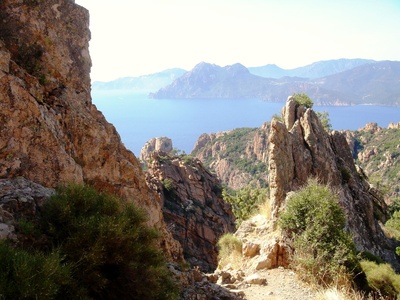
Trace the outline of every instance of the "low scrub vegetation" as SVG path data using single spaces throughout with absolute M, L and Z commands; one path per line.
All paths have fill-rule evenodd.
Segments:
M 292 95 L 297 104 L 302 105 L 307 108 L 312 108 L 313 104 L 313 102 L 309 96 L 307 94 L 303 93 L 296 93 Z
M 238 224 L 239 224 L 253 215 L 259 212 L 260 208 L 265 202 L 269 203 L 268 198 L 268 188 L 253 188 L 249 186 L 238 191 L 229 193 L 225 189 L 223 192 L 223 196 L 224 200 L 232 205 L 232 209 L 235 216 Z M 266 211 L 268 208 L 264 206 L 264 211 L 267 213 Z
M 392 267 L 388 264 L 382 263 L 379 264 L 375 262 L 366 260 L 362 260 L 360 263 L 363 271 L 366 275 L 367 280 L 369 288 L 372 290 L 373 294 L 378 295 L 382 298 L 387 299 L 395 299 L 399 295 L 400 289 L 400 275 L 396 274 Z
M 217 244 L 219 251 L 218 259 L 219 261 L 220 266 L 223 266 L 229 262 L 234 262 L 236 257 L 237 258 L 241 257 L 242 251 L 242 241 L 234 235 L 231 233 L 227 233 L 227 234 L 222 235 Z
M 131 203 L 124 202 L 110 195 L 98 192 L 88 186 L 70 185 L 59 189 L 55 195 L 48 200 L 42 208 L 41 218 L 30 223 L 25 220 L 20 227 L 20 233 L 26 235 L 26 241 L 36 240 L 39 235 L 42 242 L 34 244 L 25 241 L 23 250 L 4 244 L 0 244 L 0 293 L 3 299 L 177 299 L 177 289 L 167 269 L 162 252 L 157 247 L 157 232 L 145 225 L 146 214 Z M 29 237 L 32 233 L 36 238 Z
M 310 180 L 306 186 L 289 198 L 286 209 L 282 214 L 280 218 L 279 223 L 284 233 L 292 240 L 294 249 L 293 261 L 292 266 L 302 278 L 304 280 L 313 284 L 321 285 L 325 286 L 335 284 L 345 285 L 350 283 L 355 275 L 359 270 L 354 243 L 348 233 L 344 230 L 345 226 L 345 217 L 336 197 L 327 186 L 323 186 L 315 180 Z

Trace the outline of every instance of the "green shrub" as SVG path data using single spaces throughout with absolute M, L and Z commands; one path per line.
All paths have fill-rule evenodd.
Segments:
M 61 253 L 70 264 L 72 273 L 73 283 L 63 294 L 63 298 L 120 299 L 176 299 L 177 290 L 167 269 L 162 253 L 157 246 L 157 235 L 156 231 L 146 226 L 146 217 L 144 213 L 131 203 L 125 202 L 106 194 L 98 192 L 88 186 L 70 185 L 58 189 L 57 193 L 46 202 L 42 209 L 41 229 L 49 238 L 49 247 L 59 247 Z
M 321 122 L 322 126 L 324 127 L 325 131 L 330 132 L 332 129 L 331 120 L 330 122 L 329 113 L 326 111 L 322 112 L 316 112 L 316 113 L 318 117 Z
M 399 294 L 400 290 L 400 275 L 396 274 L 395 272 L 389 264 L 378 264 L 372 261 L 362 260 L 360 263 L 363 271 L 366 275 L 369 287 L 376 292 L 382 296 L 387 297 L 391 297 L 395 298 Z
M 166 179 L 162 180 L 162 184 L 164 188 L 167 192 L 169 192 L 173 191 L 174 187 L 174 183 L 172 179 L 168 178 L 164 178 Z
M 247 219 L 258 211 L 260 205 L 266 201 L 268 192 L 266 188 L 261 189 L 246 187 L 234 193 L 230 194 L 225 190 L 223 192 L 223 196 L 224 200 L 232 205 L 232 209 L 235 216 L 238 224 Z
M 158 233 L 153 229 L 146 226 L 147 216 L 132 203 L 125 202 L 107 194 L 98 192 L 91 187 L 78 185 L 62 186 L 41 208 L 41 217 L 33 222 L 29 220 L 20 220 L 16 227 L 20 235 L 25 237 L 24 243 L 20 244 L 28 250 L 16 249 L 0 242 L 0 299 L 10 299 L 177 299 L 178 290 L 168 271 L 163 255 L 158 246 Z M 35 237 L 40 237 L 40 242 L 34 242 Z
M 58 251 L 47 254 L 39 253 L 41 252 L 29 253 L 24 250 L 14 248 L 2 241 L 0 244 L 0 299 L 56 299 L 58 295 L 64 287 L 70 283 L 70 269 L 68 265 L 64 263 Z
M 351 237 L 344 231 L 345 223 L 345 217 L 336 197 L 327 186 L 320 185 L 316 180 L 309 180 L 308 184 L 302 189 L 289 198 L 286 208 L 279 219 L 279 223 L 283 231 L 288 237 L 292 239 L 294 248 L 293 262 L 293 266 L 303 278 L 305 280 L 313 283 L 325 285 L 340 282 L 345 282 L 350 280 L 352 272 L 358 269 L 358 263 L 356 258 L 355 247 Z
M 385 224 L 386 232 L 389 233 L 390 236 L 395 238 L 398 240 L 400 240 L 400 209 L 399 211 L 395 211 L 391 217 Z
M 293 96 L 297 104 L 302 105 L 307 108 L 312 108 L 313 104 L 313 102 L 309 96 L 307 94 L 303 93 L 294 93 Z

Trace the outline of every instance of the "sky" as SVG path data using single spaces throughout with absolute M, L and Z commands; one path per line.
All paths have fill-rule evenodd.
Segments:
M 247 67 L 262 66 L 268 64 L 275 64 L 284 69 L 289 69 L 307 65 L 317 61 L 344 58 L 361 58 L 379 60 L 400 60 L 400 0 L 140 0 L 75 0 L 76 3 L 88 9 L 90 13 L 90 29 L 92 34 L 89 48 L 93 64 L 91 72 L 92 81 L 108 81 L 123 77 L 133 77 L 155 73 L 171 68 L 182 68 L 190 71 L 197 63 L 206 62 L 223 66 L 240 63 Z

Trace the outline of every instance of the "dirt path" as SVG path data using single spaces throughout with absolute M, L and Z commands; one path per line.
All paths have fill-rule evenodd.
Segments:
M 251 286 L 242 288 L 245 294 L 247 300 L 260 300 L 264 299 L 287 300 L 309 300 L 315 298 L 315 294 L 312 290 L 299 280 L 298 280 L 293 272 L 287 269 L 280 268 L 268 270 L 258 272 L 259 276 L 267 279 L 267 285 L 260 285 L 252 284 Z

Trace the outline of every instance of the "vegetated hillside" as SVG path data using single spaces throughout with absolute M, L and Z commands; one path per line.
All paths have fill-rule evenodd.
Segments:
M 377 62 L 373 60 L 363 59 L 338 59 L 336 60 L 331 60 L 321 61 L 315 62 L 309 65 L 292 69 L 283 69 L 273 64 L 269 64 L 264 66 L 256 67 L 248 67 L 250 73 L 267 78 L 281 78 L 286 76 L 293 77 L 298 77 L 314 79 L 331 75 L 345 71 L 362 65 Z
M 241 128 L 215 134 L 204 134 L 200 136 L 191 154 L 199 159 L 209 168 L 216 172 L 217 176 L 221 179 L 224 185 L 232 189 L 237 190 L 242 188 L 250 184 L 262 188 L 267 186 L 268 176 L 268 162 L 266 153 L 268 148 L 268 136 L 270 128 L 269 123 L 265 123 L 261 128 Z
M 206 98 L 211 99 L 223 98 L 227 99 L 248 98 L 256 98 L 274 102 L 280 102 L 290 94 L 299 92 L 308 94 L 317 105 L 344 105 L 367 104 L 400 105 L 400 86 L 397 81 L 400 76 L 400 61 L 382 61 L 381 62 L 369 63 L 329 76 L 311 79 L 296 77 L 285 77 L 277 79 L 265 78 L 251 74 L 245 67 L 239 64 L 224 67 L 203 63 L 198 64 L 192 71 L 186 73 L 169 85 L 149 95 L 153 98 L 198 99 Z
M 92 87 L 93 90 L 127 90 L 138 93 L 143 93 L 147 94 L 151 92 L 154 92 L 165 86 L 169 85 L 171 83 L 177 78 L 183 75 L 187 71 L 179 68 L 174 68 L 172 69 L 168 69 L 161 72 L 156 73 L 137 77 L 125 77 L 121 78 L 111 81 L 105 82 L 97 81 L 93 82 Z
M 365 127 L 351 133 L 351 136 L 354 140 L 353 152 L 357 163 L 361 166 L 371 182 L 383 192 L 386 200 L 390 202 L 400 198 L 400 188 L 399 184 L 400 180 L 400 123 L 396 124 L 390 124 L 388 128 L 379 127 L 376 123 L 369 123 Z

